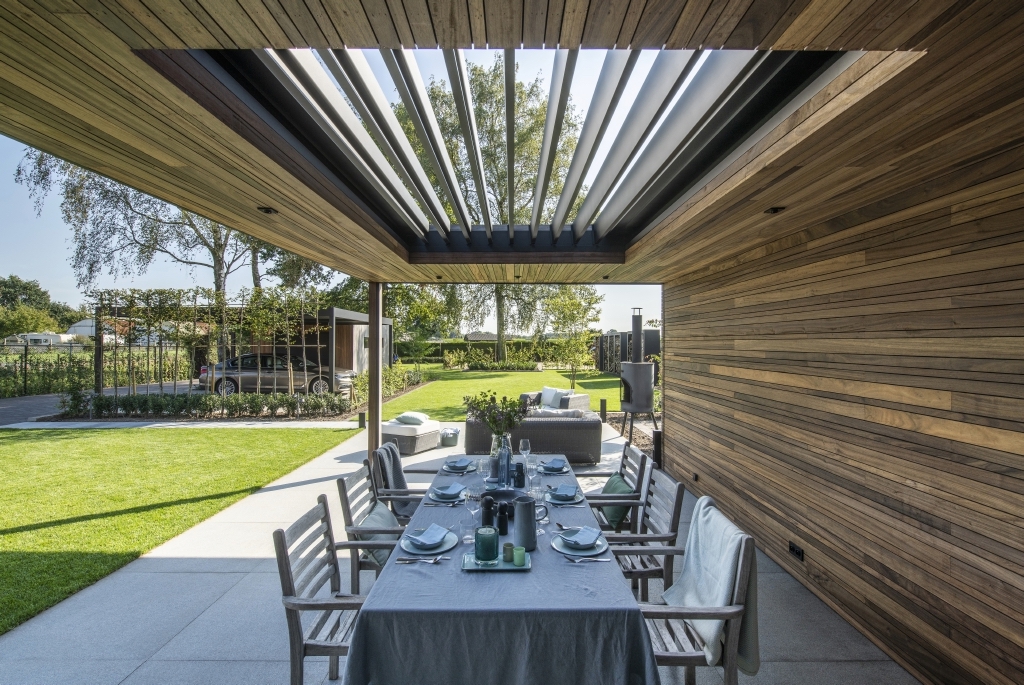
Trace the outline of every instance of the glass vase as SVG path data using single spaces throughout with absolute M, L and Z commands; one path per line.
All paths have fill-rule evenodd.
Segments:
M 511 467 L 512 455 L 511 437 L 509 433 L 492 434 L 491 459 L 491 477 L 497 478 L 497 483 L 500 489 L 512 489 L 513 472 Z

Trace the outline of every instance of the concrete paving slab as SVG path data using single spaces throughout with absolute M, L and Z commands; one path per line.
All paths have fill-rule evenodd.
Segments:
M 70 660 L 144 660 L 151 656 L 245 576 L 241 574 L 219 573 L 174 573 L 158 574 L 124 573 L 118 571 L 12 630 L 0 639 L 0 672 L 7 661 L 38 657 L 43 650 L 49 656 Z
M 117 685 L 143 663 L 141 660 L 69 660 L 57 657 L 9 660 L 0 660 L 0 685 Z
M 123 685 L 243 685 L 281 685 L 289 682 L 290 673 L 288 661 L 256 661 L 247 659 L 238 661 L 218 660 L 188 661 L 148 661 L 123 681 Z M 326 660 L 306 659 L 303 682 L 307 685 L 319 685 L 327 680 L 328 664 Z

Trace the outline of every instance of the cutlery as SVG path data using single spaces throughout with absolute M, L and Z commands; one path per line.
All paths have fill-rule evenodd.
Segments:
M 589 505 L 579 504 L 555 504 L 548 502 L 553 506 L 560 508 L 584 508 Z
M 458 505 L 463 502 L 442 503 L 428 502 L 424 502 L 421 506 L 434 507 L 453 507 Z
M 567 561 L 578 564 L 578 563 L 599 562 L 609 562 L 613 560 L 609 558 L 581 557 L 574 557 L 567 555 L 563 554 Z
M 450 560 L 451 557 L 447 556 L 438 556 L 436 557 L 425 558 L 413 557 L 400 557 L 396 559 L 396 564 L 407 564 L 418 563 L 437 564 L 443 560 Z
M 559 522 L 556 522 L 556 526 L 563 531 L 578 531 L 583 528 L 578 526 L 570 527 L 566 526 Z

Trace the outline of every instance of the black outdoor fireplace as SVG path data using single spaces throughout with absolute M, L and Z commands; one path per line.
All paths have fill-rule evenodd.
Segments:
M 632 443 L 633 420 L 636 413 L 650 414 L 657 429 L 657 422 L 654 411 L 655 363 L 643 361 L 643 337 L 641 308 L 633 308 L 632 321 L 631 362 L 622 362 L 620 377 L 620 396 L 621 408 L 624 413 L 621 433 L 625 433 L 625 420 L 628 413 L 630 429 L 629 439 Z

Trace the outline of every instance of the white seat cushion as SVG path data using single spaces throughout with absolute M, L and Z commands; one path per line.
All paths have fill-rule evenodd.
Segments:
M 435 420 L 427 420 L 423 424 L 417 425 L 404 424 L 394 420 L 382 422 L 382 434 L 405 436 L 416 436 L 440 430 L 440 422 Z

